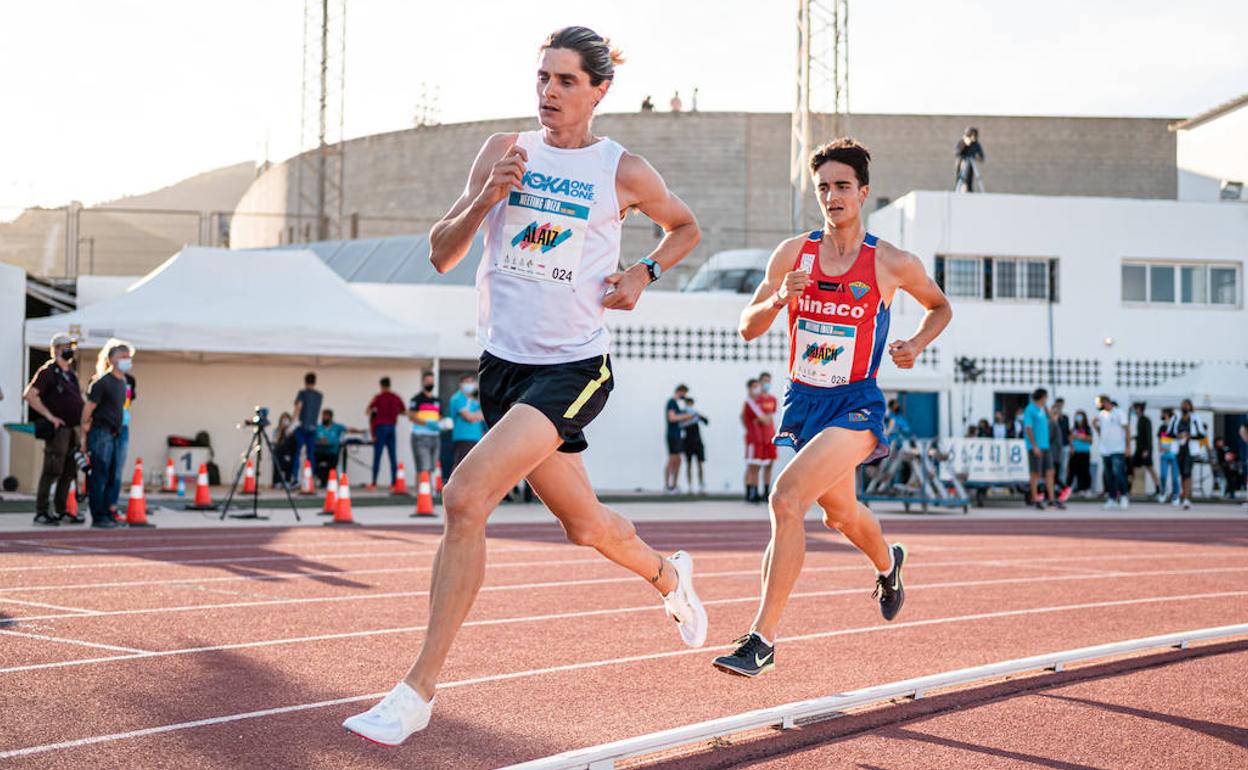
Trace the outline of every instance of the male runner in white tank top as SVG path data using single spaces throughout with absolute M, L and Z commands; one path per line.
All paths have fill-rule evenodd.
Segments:
M 485 522 L 504 494 L 524 478 L 560 521 L 572 543 L 591 547 L 655 585 L 686 644 L 699 648 L 706 639 L 706 615 L 692 585 L 693 561 L 683 550 L 666 559 L 639 538 L 631 522 L 598 502 L 578 453 L 587 446 L 582 430 L 602 409 L 613 386 L 603 309 L 632 310 L 642 290 L 696 247 L 701 235 L 692 213 L 644 159 L 589 131 L 593 112 L 611 84 L 618 55 L 600 35 L 580 26 L 555 31 L 543 45 L 536 81 L 541 131 L 491 135 L 479 152 L 462 195 L 430 232 L 431 261 L 440 272 L 450 271 L 464 257 L 477 230 L 484 225 L 486 247 L 478 273 L 478 338 L 483 348 L 479 380 L 482 409 L 490 430 L 455 469 L 442 493 L 447 522 L 431 577 L 430 616 L 421 653 L 405 677 L 377 706 L 344 722 L 346 729 L 375 742 L 395 746 L 428 724 L 440 669 L 482 583 L 486 558 Z M 619 272 L 620 230 L 624 214 L 635 207 L 663 228 L 665 235 L 651 255 Z

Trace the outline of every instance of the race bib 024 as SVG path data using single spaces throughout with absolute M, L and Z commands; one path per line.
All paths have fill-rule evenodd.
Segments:
M 791 375 L 794 379 L 814 386 L 827 387 L 843 385 L 849 383 L 854 358 L 856 327 L 827 323 L 799 317 L 796 326 L 796 353 Z
M 571 287 L 580 267 L 584 249 L 590 211 L 588 207 L 562 200 L 514 190 L 509 195 L 502 234 L 502 244 L 494 267 L 499 272 L 527 279 L 546 281 Z

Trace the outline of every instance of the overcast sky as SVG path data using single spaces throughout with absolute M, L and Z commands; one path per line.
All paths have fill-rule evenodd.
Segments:
M 8 207 L 82 200 L 88 204 L 163 186 L 195 173 L 244 160 L 287 157 L 298 149 L 303 1 L 299 0 L 41 0 L 0 2 L 0 219 L 13 215 Z M 1050 0 L 1023 3 L 994 0 L 851 0 L 851 107 L 854 112 L 1187 117 L 1248 91 L 1248 2 L 1229 0 Z M 581 0 L 559 3 L 521 3 L 504 0 L 348 0 L 346 135 L 350 137 L 409 127 L 423 86 L 437 90 L 441 123 L 531 114 L 535 48 L 548 31 L 565 24 L 586 24 L 611 37 L 629 57 L 603 107 L 606 111 L 633 111 L 648 93 L 662 109 L 676 88 L 685 96 L 697 85 L 700 110 L 789 111 L 793 103 L 795 60 L 795 0 Z

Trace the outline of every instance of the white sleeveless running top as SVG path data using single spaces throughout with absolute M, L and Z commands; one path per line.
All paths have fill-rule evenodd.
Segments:
M 616 170 L 625 148 L 606 137 L 585 148 L 562 149 L 546 145 L 541 131 L 520 132 L 516 144 L 528 153 L 522 191 L 514 189 L 488 213 L 485 222 L 485 250 L 476 277 L 478 301 L 478 341 L 486 351 L 505 360 L 525 364 L 557 364 L 599 356 L 608 352 L 610 338 L 603 321 L 604 279 L 619 268 L 621 222 L 616 192 Z

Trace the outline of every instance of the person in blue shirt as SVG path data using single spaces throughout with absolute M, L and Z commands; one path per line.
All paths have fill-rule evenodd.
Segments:
M 1055 494 L 1054 467 L 1050 446 L 1050 418 L 1047 408 L 1047 390 L 1039 388 L 1032 393 L 1031 402 L 1023 412 L 1023 433 L 1029 457 L 1030 481 L 1030 493 L 1029 502 L 1040 510 L 1044 509 L 1043 499 L 1038 491 L 1038 483 L 1042 475 L 1045 481 L 1045 489 L 1050 507 L 1065 508 L 1064 504 L 1057 500 Z
M 344 436 L 350 434 L 366 435 L 365 430 L 350 428 L 334 421 L 334 413 L 332 409 L 322 409 L 321 420 L 315 430 L 315 455 L 316 475 L 324 486 L 329 469 L 338 466 L 342 449 Z
M 475 375 L 468 374 L 461 377 L 459 381 L 459 388 L 449 401 L 449 409 L 453 424 L 452 433 L 452 459 L 451 472 L 483 437 L 485 432 L 485 425 L 480 403 L 477 397 L 477 385 Z

